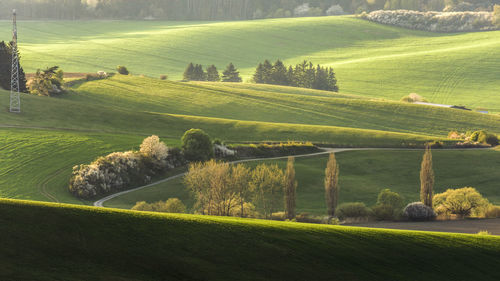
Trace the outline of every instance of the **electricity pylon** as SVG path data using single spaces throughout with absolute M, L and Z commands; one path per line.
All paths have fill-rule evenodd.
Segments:
M 10 103 L 10 112 L 17 113 L 21 112 L 20 92 L 19 81 L 19 60 L 17 44 L 17 30 L 16 15 L 16 11 L 14 8 L 13 13 L 13 29 L 12 52 L 12 57 L 11 80 Z

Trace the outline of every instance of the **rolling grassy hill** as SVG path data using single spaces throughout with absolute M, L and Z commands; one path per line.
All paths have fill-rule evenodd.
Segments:
M 247 84 L 207 83 L 188 83 L 172 82 L 149 78 L 118 75 L 109 79 L 77 84 L 71 88 L 71 92 L 61 97 L 49 98 L 22 95 L 23 112 L 19 114 L 7 113 L 8 93 L 4 91 L 0 96 L 0 102 L 6 110 L 0 111 L 0 137 L 6 140 L 0 169 L 4 173 L 0 186 L 1 194 L 6 197 L 79 203 L 86 203 L 73 199 L 66 189 L 72 166 L 87 163 L 98 157 L 113 151 L 121 151 L 137 148 L 143 138 L 156 133 L 169 145 L 178 146 L 183 133 L 190 128 L 202 128 L 212 136 L 230 142 L 253 141 L 311 141 L 346 146 L 377 147 L 391 146 L 396 147 L 420 143 L 431 140 L 443 140 L 450 129 L 466 130 L 483 129 L 500 133 L 500 117 L 459 110 L 436 108 L 327 92 L 294 88 Z
M 381 190 L 388 188 L 402 195 L 406 203 L 419 201 L 420 183 L 419 174 L 423 151 L 371 151 L 349 151 L 335 154 L 340 167 L 340 196 L 339 203 L 350 202 L 362 202 L 369 206 L 375 206 L 378 194 Z M 433 150 L 433 157 L 435 176 L 435 192 L 439 193 L 451 188 L 459 188 L 467 186 L 475 187 L 483 196 L 489 199 L 491 203 L 500 204 L 500 194 L 498 190 L 498 181 L 500 174 L 497 168 L 500 164 L 500 152 L 492 150 L 463 150 L 459 151 L 439 150 Z M 296 158 L 295 167 L 298 184 L 297 191 L 297 211 L 321 215 L 325 215 L 324 182 L 324 172 L 328 156 L 320 156 L 301 158 Z M 193 207 L 193 200 L 180 178 L 117 197 L 105 203 L 106 207 L 130 209 L 139 201 L 145 201 L 150 203 L 171 198 L 179 198 L 189 207 Z M 253 167 L 261 163 L 278 164 L 282 169 L 286 169 L 286 159 L 247 163 L 248 167 Z
M 338 76 L 341 90 L 346 93 L 397 100 L 411 92 L 419 93 L 432 102 L 465 105 L 472 108 L 482 107 L 494 112 L 500 112 L 500 100 L 496 98 L 500 83 L 497 78 L 499 59 L 496 55 L 500 47 L 499 32 L 440 34 L 408 30 L 376 24 L 348 16 L 334 17 L 275 19 L 253 21 L 223 22 L 146 22 L 125 21 L 41 22 L 19 22 L 19 35 L 24 67 L 29 73 L 43 67 L 57 65 L 70 72 L 93 72 L 99 70 L 112 71 L 117 64 L 126 65 L 134 74 L 143 74 L 157 77 L 161 74 L 167 74 L 174 80 L 180 79 L 185 66 L 191 61 L 206 65 L 214 63 L 220 70 L 231 61 L 239 68 L 245 79 L 249 79 L 256 65 L 264 59 L 282 59 L 289 64 L 295 64 L 305 59 L 335 67 Z M 0 22 L 0 38 L 8 40 L 10 36 L 10 22 Z
M 0 200 L 0 238 L 2 242 L 0 279 L 5 280 L 179 280 L 367 280 L 412 280 L 454 280 L 499 280 L 500 274 L 495 268 L 500 260 L 500 237 L 488 236 L 366 229 L 348 227 L 304 224 L 185 215 L 167 215 L 109 210 L 94 208 L 10 200 Z

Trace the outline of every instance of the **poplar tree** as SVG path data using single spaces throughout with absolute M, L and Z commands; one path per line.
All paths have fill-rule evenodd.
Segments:
M 295 218 L 296 214 L 296 192 L 297 182 L 295 179 L 295 170 L 294 165 L 295 157 L 289 157 L 288 159 L 287 168 L 285 176 L 284 196 L 285 206 L 285 217 L 290 220 Z
M 338 204 L 339 190 L 340 189 L 338 180 L 339 176 L 339 168 L 334 153 L 331 153 L 329 157 L 325 171 L 325 195 L 327 210 L 327 212 L 329 219 L 333 218 L 335 214 L 335 210 Z
M 432 162 L 432 155 L 430 145 L 427 144 L 421 165 L 420 178 L 421 183 L 420 198 L 422 203 L 432 208 L 433 206 L 433 194 L 434 178 L 434 174 Z

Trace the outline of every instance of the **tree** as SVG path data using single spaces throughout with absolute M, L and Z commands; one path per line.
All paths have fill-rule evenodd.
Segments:
M 240 217 L 245 217 L 245 206 L 246 200 L 249 196 L 251 175 L 250 169 L 241 164 L 232 167 L 231 184 L 235 191 L 238 196 L 240 205 Z
M 397 217 L 401 214 L 402 209 L 404 205 L 403 198 L 397 192 L 393 192 L 389 189 L 384 189 L 379 193 L 377 203 L 372 209 L 375 217 L 381 220 L 389 220 L 393 219 Z
M 260 164 L 252 171 L 251 190 L 253 193 L 253 200 L 256 206 L 258 206 L 263 212 L 266 218 L 271 217 L 272 213 L 276 211 L 276 208 L 283 197 L 282 196 L 284 181 L 283 171 L 276 165 L 272 165 Z
M 10 90 L 11 86 L 11 81 L 12 59 L 12 47 L 11 43 L 8 44 L 1 40 L 0 45 L 0 87 L 6 90 Z M 27 92 L 26 77 L 23 68 L 19 64 L 19 86 L 20 92 Z
M 203 130 L 197 129 L 191 129 L 186 131 L 181 140 L 182 142 L 182 148 L 184 152 L 185 158 L 190 161 L 206 161 L 214 157 L 213 145 L 209 136 Z
M 196 64 L 194 67 L 193 75 L 191 80 L 198 81 L 205 81 L 207 77 L 206 78 L 206 74 L 203 69 L 203 66 L 199 64 Z
M 54 66 L 42 71 L 38 69 L 34 76 L 29 85 L 29 90 L 31 94 L 42 96 L 52 96 L 60 94 L 64 92 L 63 85 L 63 77 L 64 73 L 60 70 L 58 70 L 58 66 Z
M 286 67 L 281 60 L 277 60 L 273 66 L 271 71 L 270 78 L 270 84 L 281 85 L 288 85 L 290 84 L 288 80 L 287 73 L 287 69 Z
M 435 204 L 437 213 L 449 213 L 458 215 L 462 217 L 470 216 L 473 212 L 477 212 L 481 209 L 489 206 L 488 200 L 482 197 L 482 196 L 475 188 L 471 187 L 466 187 L 458 189 L 449 189 L 443 193 L 437 194 L 435 196 Z
M 218 82 L 220 81 L 220 76 L 218 71 L 214 64 L 212 65 L 207 68 L 207 81 Z
M 325 171 L 325 196 L 327 208 L 327 212 L 329 219 L 334 217 L 338 202 L 339 192 L 340 189 L 338 180 L 339 174 L 339 168 L 334 153 L 331 153 L 329 157 Z
M 195 209 L 204 214 L 222 216 L 229 216 L 235 214 L 238 209 L 244 215 L 246 201 L 242 203 L 239 194 L 245 194 L 249 180 L 248 169 L 242 166 L 236 166 L 231 168 L 228 163 L 218 162 L 213 160 L 202 163 L 192 163 L 184 178 L 184 182 L 196 199 Z
M 294 165 L 295 157 L 289 157 L 288 160 L 286 172 L 285 177 L 284 189 L 285 213 L 285 217 L 290 220 L 295 218 L 296 214 L 296 194 L 297 182 L 295 179 L 295 170 Z
M 189 81 L 194 80 L 194 75 L 195 67 L 193 63 L 189 63 L 183 75 L 184 80 L 185 80 Z
M 155 135 L 153 135 L 143 140 L 142 144 L 140 146 L 140 152 L 145 156 L 148 158 L 151 158 L 159 161 L 164 160 L 167 158 L 168 154 L 168 148 L 165 144 L 165 143 L 160 141 L 159 137 Z
M 433 166 L 432 159 L 432 154 L 431 150 L 430 145 L 426 145 L 425 151 L 421 165 L 420 178 L 421 183 L 420 196 L 421 202 L 430 207 L 431 209 L 433 206 L 433 201 L 432 203 L 433 198 L 434 176 Z
M 259 63 L 253 76 L 253 82 L 257 83 L 259 84 L 264 83 L 264 67 L 262 63 Z
M 240 76 L 239 77 L 239 73 L 235 67 L 231 62 L 227 67 L 225 71 L 223 72 L 222 81 L 225 82 L 241 82 L 242 80 Z
M 493 17 L 493 24 L 498 27 L 500 28 L 500 5 L 496 5 L 494 6 Z

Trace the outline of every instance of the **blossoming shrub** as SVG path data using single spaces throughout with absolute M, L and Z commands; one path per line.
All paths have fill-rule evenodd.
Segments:
M 432 208 L 420 202 L 413 202 L 415 203 L 411 203 L 406 206 L 403 212 L 404 213 L 404 217 L 408 218 L 409 220 L 418 221 L 425 221 L 435 219 L 437 215 L 436 214 Z
M 494 23 L 493 13 L 489 12 L 422 12 L 406 10 L 392 10 L 394 11 L 378 10 L 362 16 L 362 17 L 368 20 L 380 23 L 398 26 L 411 29 L 422 30 L 437 32 L 456 32 L 479 31 L 494 30 L 498 28 Z
M 69 185 L 69 190 L 77 197 L 85 199 L 89 199 L 104 194 L 129 188 L 133 186 L 150 182 L 152 176 L 179 165 L 179 161 L 169 157 L 168 148 L 164 143 L 160 142 L 158 136 L 153 136 L 145 139 L 141 146 L 141 151 L 115 152 L 103 157 L 100 157 L 89 165 L 78 165 L 73 168 L 73 173 Z

